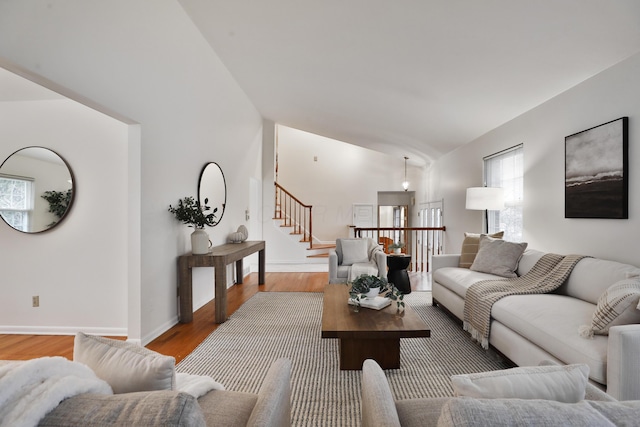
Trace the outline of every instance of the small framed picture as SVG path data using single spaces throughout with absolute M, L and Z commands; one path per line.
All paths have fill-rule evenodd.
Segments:
M 628 117 L 623 117 L 565 137 L 565 218 L 593 218 L 628 219 Z

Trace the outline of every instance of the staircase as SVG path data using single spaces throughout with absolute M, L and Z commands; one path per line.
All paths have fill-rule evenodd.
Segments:
M 335 248 L 335 244 L 325 244 L 314 242 L 312 230 L 312 206 L 303 203 L 275 181 L 275 203 L 274 220 L 282 221 L 280 226 L 290 228 L 290 235 L 295 236 L 300 236 L 300 243 L 308 244 L 307 251 L 310 251 L 306 258 L 327 258 L 330 249 Z

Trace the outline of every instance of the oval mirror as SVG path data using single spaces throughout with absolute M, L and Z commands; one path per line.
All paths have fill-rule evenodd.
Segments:
M 6 224 L 19 231 L 27 233 L 38 233 L 51 229 L 60 223 L 69 212 L 74 198 L 73 175 L 69 166 L 64 159 L 52 150 L 41 147 L 26 147 L 11 154 L 0 166 L 0 216 Z
M 219 165 L 213 161 L 205 165 L 200 175 L 198 193 L 199 201 L 201 205 L 205 205 L 205 199 L 209 200 L 206 204 L 212 209 L 208 212 L 214 212 L 216 218 L 214 225 L 217 225 L 221 220 L 224 213 L 226 202 L 226 182 L 222 171 Z

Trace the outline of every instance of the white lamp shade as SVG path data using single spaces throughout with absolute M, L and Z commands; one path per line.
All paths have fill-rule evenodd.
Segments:
M 504 207 L 504 191 L 502 188 L 488 187 L 473 187 L 466 190 L 466 209 L 473 210 L 502 210 Z

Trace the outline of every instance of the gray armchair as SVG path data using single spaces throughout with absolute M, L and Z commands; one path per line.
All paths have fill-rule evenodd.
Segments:
M 290 386 L 291 360 L 284 358 L 273 361 L 257 394 L 227 390 L 212 390 L 197 399 L 192 395 L 173 390 L 162 390 L 124 393 L 109 395 L 83 393 L 64 400 L 40 421 L 39 426 L 86 426 L 109 425 L 148 426 L 194 426 L 199 425 L 233 427 L 245 426 L 252 427 L 287 427 L 291 425 L 291 390 Z
M 336 239 L 336 249 L 329 252 L 329 283 L 346 283 L 351 281 L 362 274 L 376 275 L 383 278 L 387 278 L 387 268 L 386 255 L 380 245 L 374 240 L 370 238 L 351 238 L 347 239 Z
M 411 426 L 431 426 L 442 425 L 438 421 L 444 413 L 446 418 L 440 422 L 444 425 L 454 425 L 447 422 L 446 415 L 450 414 L 450 405 L 478 402 L 488 407 L 490 412 L 508 412 L 509 406 L 504 403 L 509 401 L 531 403 L 540 407 L 533 408 L 533 413 L 528 414 L 522 409 L 523 413 L 518 413 L 514 410 L 517 416 L 521 416 L 532 424 L 531 420 L 538 420 L 540 425 L 568 425 L 575 420 L 570 417 L 572 413 L 560 411 L 564 408 L 553 404 L 573 406 L 578 405 L 538 399 L 478 399 L 467 397 L 442 397 L 395 400 L 384 372 L 374 360 L 368 359 L 363 362 L 361 402 L 362 427 L 369 427 L 386 426 L 390 427 Z M 512 422 L 505 422 L 501 423 L 481 418 L 466 417 L 471 414 L 480 412 L 474 407 L 470 405 L 457 410 L 456 425 L 480 426 L 501 425 L 517 425 Z M 615 399 L 591 384 L 587 382 L 584 401 L 600 401 L 594 405 L 599 409 L 598 403 L 606 405 L 618 403 Z M 540 422 L 542 413 L 556 411 L 551 424 Z M 609 408 L 610 413 L 615 412 L 617 408 Z M 555 364 L 551 362 L 544 362 L 540 365 Z M 594 425 L 593 421 L 582 425 Z M 575 410 L 585 412 L 583 407 Z M 492 402 L 497 402 L 495 407 L 491 406 Z

